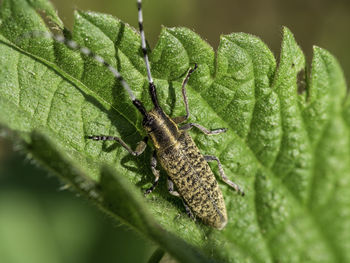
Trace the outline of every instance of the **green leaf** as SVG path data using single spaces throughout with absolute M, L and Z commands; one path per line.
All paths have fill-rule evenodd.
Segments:
M 161 228 L 154 220 L 145 207 L 147 206 L 133 186 L 129 184 L 126 180 L 115 171 L 107 167 L 101 167 L 101 174 L 100 185 L 92 180 L 79 170 L 78 165 L 67 158 L 64 153 L 56 149 L 44 135 L 39 132 L 35 131 L 31 135 L 31 143 L 27 145 L 29 151 L 32 153 L 33 157 L 50 170 L 62 176 L 62 180 L 74 187 L 78 192 L 86 196 L 108 214 L 115 217 L 115 215 L 125 223 L 137 229 L 143 234 L 155 240 L 174 254 L 180 250 L 185 251 L 176 257 L 181 261 L 196 262 L 206 262 L 205 257 L 199 253 L 196 249 L 189 246 L 182 240 Z
M 218 231 L 188 218 L 180 200 L 167 194 L 164 170 L 159 187 L 147 198 L 142 198 L 142 191 L 149 186 L 153 178 L 149 165 L 150 149 L 138 158 L 132 157 L 120 145 L 85 140 L 88 134 L 108 134 L 119 136 L 134 148 L 145 134 L 141 124 L 142 120 L 123 89 L 106 68 L 90 58 L 85 57 L 50 39 L 22 37 L 28 32 L 49 30 L 40 13 L 42 9 L 58 27 L 63 28 L 58 17 L 46 1 L 4 0 L 1 7 L 0 44 L 0 123 L 15 132 L 33 158 L 52 171 L 110 215 L 116 217 L 153 241 L 181 262 L 202 262 L 210 260 L 236 262 L 350 262 L 350 147 L 350 105 L 342 72 L 335 58 L 325 50 L 315 46 L 309 77 L 304 56 L 290 31 L 284 27 L 281 55 L 278 64 L 268 47 L 257 37 L 243 33 L 236 33 L 222 36 L 217 52 L 191 30 L 183 28 L 163 28 L 158 42 L 150 55 L 152 71 L 163 108 L 171 117 L 185 114 L 181 92 L 182 79 L 190 66 L 197 62 L 199 68 L 191 76 L 187 91 L 191 113 L 191 120 L 208 128 L 228 127 L 228 133 L 208 137 L 197 131 L 190 131 L 202 153 L 219 156 L 229 178 L 243 187 L 247 195 L 243 199 L 224 184 L 220 184 L 228 211 L 229 222 L 224 230 Z M 151 109 L 147 88 L 146 68 L 143 62 L 139 34 L 126 24 L 108 15 L 77 11 L 71 37 L 80 44 L 90 48 L 119 70 L 137 96 Z M 213 171 L 217 173 L 217 165 L 212 165 Z

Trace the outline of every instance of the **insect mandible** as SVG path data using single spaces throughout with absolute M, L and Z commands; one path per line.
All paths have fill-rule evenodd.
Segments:
M 183 203 L 188 214 L 191 218 L 198 217 L 206 224 L 219 229 L 223 229 L 227 223 L 227 214 L 223 196 L 213 173 L 208 164 L 209 161 L 217 161 L 220 176 L 223 181 L 242 195 L 245 195 L 239 186 L 228 179 L 225 174 L 220 161 L 216 156 L 208 155 L 202 155 L 187 131 L 194 127 L 208 135 L 213 135 L 226 132 L 225 128 L 210 130 L 196 123 L 189 123 L 185 124 L 180 127 L 178 125 L 185 122 L 189 119 L 190 114 L 186 91 L 186 85 L 191 75 L 197 67 L 197 65 L 189 69 L 182 83 L 182 94 L 187 115 L 173 118 L 170 118 L 163 110 L 159 104 L 155 85 L 153 81 L 147 51 L 145 34 L 143 28 L 142 0 L 137 0 L 138 12 L 138 21 L 141 38 L 141 46 L 146 67 L 149 85 L 149 92 L 154 108 L 148 112 L 140 101 L 136 98 L 128 83 L 124 80 L 120 73 L 101 57 L 87 48 L 79 46 L 76 42 L 67 39 L 62 36 L 50 35 L 57 41 L 63 43 L 70 48 L 78 50 L 85 55 L 91 57 L 102 64 L 110 70 L 123 87 L 128 93 L 132 102 L 137 109 L 143 116 L 143 120 L 142 124 L 148 136 L 138 143 L 134 151 L 119 137 L 102 135 L 94 135 L 88 136 L 88 139 L 99 141 L 116 141 L 122 145 L 131 155 L 138 156 L 143 153 L 147 145 L 148 138 L 150 138 L 155 148 L 150 163 L 152 172 L 155 178 L 151 187 L 146 190 L 145 194 L 151 193 L 158 184 L 160 173 L 157 167 L 157 159 L 166 172 L 168 177 L 167 181 L 169 193 L 182 199 Z

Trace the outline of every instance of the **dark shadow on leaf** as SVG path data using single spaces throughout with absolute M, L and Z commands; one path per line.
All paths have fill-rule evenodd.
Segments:
M 87 101 L 91 103 L 105 113 L 110 120 L 112 124 L 117 130 L 121 139 L 124 141 L 133 149 L 135 148 L 137 143 L 142 139 L 141 135 L 136 131 L 134 126 L 127 120 L 116 110 L 112 108 L 111 110 L 107 110 L 98 100 L 93 97 L 89 95 L 83 94 Z M 106 144 L 103 144 L 103 151 L 110 152 L 114 150 L 118 147 L 118 143 L 116 143 L 106 147 Z M 116 136 L 115 134 L 107 134 L 105 135 Z M 137 136 L 130 136 L 135 135 Z M 86 134 L 89 135 L 91 134 Z
M 118 33 L 117 38 L 115 41 L 114 45 L 116 52 L 116 56 L 115 56 L 117 63 L 117 70 L 120 71 L 121 67 L 121 62 L 119 56 L 119 47 L 124 35 L 125 29 L 125 23 L 121 22 L 120 23 L 120 28 Z
M 123 167 L 129 170 L 142 176 L 146 170 L 142 169 L 142 165 L 140 165 L 141 161 L 142 160 L 138 160 L 138 157 L 133 156 L 130 154 L 121 159 L 120 162 Z M 133 166 L 127 165 L 129 162 L 133 162 L 137 164 L 137 167 Z
M 108 146 L 108 145 L 105 144 L 107 143 L 103 143 L 102 148 L 103 151 L 106 152 L 110 153 L 111 152 L 115 150 L 119 147 L 120 147 L 122 146 L 118 143 L 113 143 L 113 144 Z
M 174 87 L 172 82 L 170 81 L 168 81 L 168 95 L 169 95 L 166 101 L 167 101 L 167 103 L 170 107 L 170 109 L 169 116 L 173 116 L 173 112 L 176 104 L 176 95 Z

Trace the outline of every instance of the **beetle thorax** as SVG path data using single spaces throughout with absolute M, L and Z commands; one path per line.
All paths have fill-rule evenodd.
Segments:
M 143 121 L 143 125 L 150 137 L 153 142 L 154 146 L 158 149 L 164 149 L 170 146 L 176 144 L 177 140 L 181 133 L 178 128 L 175 122 L 168 116 L 164 113 L 162 109 L 158 108 L 154 108 L 154 109 L 147 113 L 147 115 Z

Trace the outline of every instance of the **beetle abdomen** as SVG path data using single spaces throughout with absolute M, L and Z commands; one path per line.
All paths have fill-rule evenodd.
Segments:
M 195 215 L 200 218 L 206 223 L 216 228 L 221 229 L 227 224 L 227 216 L 226 209 L 222 193 L 219 187 L 215 177 L 208 164 L 190 136 L 187 132 L 183 132 L 176 143 L 157 153 L 160 163 L 176 186 L 179 193 Z

